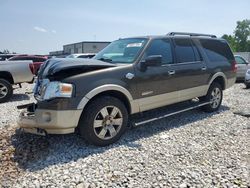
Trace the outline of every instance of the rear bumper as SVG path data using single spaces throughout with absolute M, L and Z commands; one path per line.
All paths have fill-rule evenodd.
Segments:
M 82 110 L 65 110 L 61 111 L 53 110 L 40 109 L 36 109 L 33 113 L 27 110 L 22 111 L 18 119 L 18 125 L 26 132 L 27 132 L 40 135 L 53 134 L 66 134 L 75 132 L 75 128 L 77 127 L 81 114 Z

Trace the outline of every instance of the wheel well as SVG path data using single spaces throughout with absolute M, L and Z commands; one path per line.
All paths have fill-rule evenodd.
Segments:
M 12 84 L 14 84 L 14 81 L 12 76 L 11 73 L 7 72 L 0 72 L 0 79 L 4 79 L 8 81 Z
M 225 81 L 223 77 L 221 76 L 219 76 L 215 78 L 212 83 L 214 83 L 215 82 L 220 84 L 223 90 L 225 89 Z
M 112 90 L 110 91 L 105 91 L 98 94 L 92 98 L 90 100 L 88 103 L 94 100 L 99 97 L 104 96 L 111 96 L 116 98 L 120 100 L 122 101 L 120 102 L 123 102 L 129 114 L 131 113 L 131 108 L 130 103 L 127 97 L 122 93 L 118 91 Z

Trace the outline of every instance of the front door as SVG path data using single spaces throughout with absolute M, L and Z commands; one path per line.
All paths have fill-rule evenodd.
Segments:
M 143 111 L 155 108 L 174 103 L 178 101 L 178 91 L 177 85 L 173 84 L 176 78 L 174 73 L 175 73 L 171 65 L 173 65 L 174 61 L 172 50 L 172 47 L 170 39 L 153 39 L 147 48 L 144 53 L 141 61 L 145 60 L 148 57 L 154 55 L 162 55 L 162 61 L 161 65 L 157 66 L 149 66 L 143 71 L 136 67 L 137 98 L 137 101 L 140 107 L 140 110 Z

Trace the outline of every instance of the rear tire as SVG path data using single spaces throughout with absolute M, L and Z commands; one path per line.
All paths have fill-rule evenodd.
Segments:
M 4 79 L 0 79 L 0 103 L 2 103 L 6 102 L 11 98 L 13 94 L 13 90 L 12 85 L 8 81 Z
M 115 142 L 120 139 L 120 138 L 125 131 L 127 127 L 128 117 L 128 113 L 126 108 L 124 104 L 118 99 L 113 97 L 107 96 L 102 97 L 98 98 L 91 102 L 84 110 L 81 117 L 78 125 L 79 129 L 80 135 L 85 138 L 87 142 L 97 146 L 106 146 Z
M 222 87 L 219 83 L 215 82 L 213 83 L 212 83 L 208 91 L 206 96 L 200 98 L 201 101 L 210 101 L 210 104 L 208 104 L 202 107 L 201 109 L 206 112 L 214 112 L 218 110 L 220 108 L 223 97 L 223 92 Z

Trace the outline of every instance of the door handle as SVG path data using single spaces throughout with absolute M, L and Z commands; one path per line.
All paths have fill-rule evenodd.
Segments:
M 175 73 L 175 71 L 173 70 L 171 70 L 169 71 L 168 72 L 169 75 L 174 75 Z
M 206 65 L 205 67 L 202 67 L 201 70 L 203 71 L 207 70 L 207 69 Z

